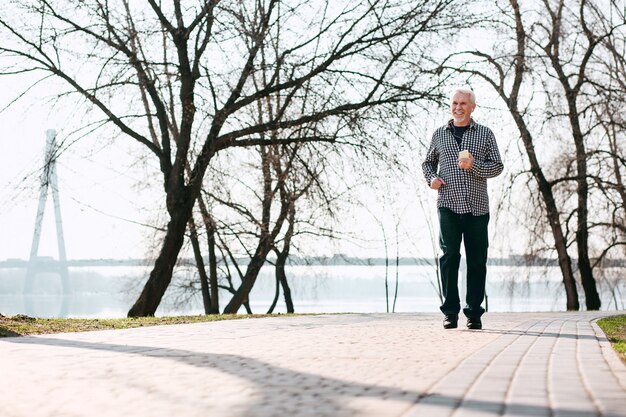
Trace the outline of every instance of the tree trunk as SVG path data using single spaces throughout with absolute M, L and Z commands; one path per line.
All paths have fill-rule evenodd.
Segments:
M 572 262 L 567 250 L 567 243 L 562 230 L 559 214 L 552 196 L 551 204 L 549 204 L 544 195 L 544 201 L 546 204 L 546 209 L 547 215 L 554 239 L 557 252 L 559 267 L 560 267 L 566 294 L 566 307 L 568 311 L 576 311 L 580 309 L 576 284 L 572 266 Z M 551 189 L 549 194 L 552 195 Z
M 598 294 L 589 256 L 588 239 L 588 200 L 587 165 L 587 158 L 583 134 L 578 119 L 578 112 L 574 95 L 568 92 L 568 101 L 570 118 L 576 151 L 577 181 L 577 198 L 578 196 L 576 238 L 578 257 L 578 265 L 582 284 L 585 294 L 585 302 L 587 310 L 599 310 L 601 306 L 601 301 Z
M 149 278 L 144 287 L 139 297 L 128 313 L 128 317 L 135 317 L 154 316 L 164 294 L 171 281 L 173 270 L 183 243 L 186 228 L 191 215 L 194 199 L 188 197 L 184 198 L 183 202 L 179 205 L 177 210 L 170 210 L 170 219 L 161 249 Z
M 217 258 L 215 252 L 216 245 L 215 236 L 216 230 L 215 223 L 205 203 L 203 196 L 199 195 L 197 199 L 198 205 L 207 233 L 207 239 L 209 259 L 209 285 L 211 297 L 210 299 L 211 303 L 209 310 L 211 314 L 219 314 L 219 296 L 218 289 L 217 266 Z
M 237 290 L 224 310 L 224 314 L 236 314 L 241 306 L 243 304 L 248 302 L 248 296 L 256 280 L 261 269 L 265 262 L 269 249 L 269 240 L 266 236 L 260 239 L 259 244 L 255 253 L 251 259 L 247 267 L 246 272 L 243 278 L 242 283 Z
M 195 259 L 199 275 L 201 286 L 201 290 L 203 301 L 203 305 L 205 314 L 211 314 L 211 297 L 209 292 L 208 279 L 206 272 L 203 258 L 201 252 L 197 234 L 197 230 L 193 218 L 189 221 L 190 237 L 192 245 Z
M 273 301 L 267 312 L 267 314 L 272 314 L 277 304 L 279 298 L 280 292 L 280 281 L 278 277 L 278 275 L 276 278 L 275 293 Z
M 288 258 L 288 251 L 286 250 L 278 255 L 276 263 L 275 272 L 277 281 L 281 284 L 283 291 L 287 312 L 288 313 L 294 313 L 294 306 L 285 270 L 286 261 Z
M 578 294 L 570 257 L 567 251 L 567 246 L 562 229 L 559 212 L 557 208 L 551 186 L 544 175 L 536 155 L 532 136 L 521 115 L 516 108 L 512 108 L 511 111 L 519 131 L 527 153 L 531 167 L 531 171 L 536 181 L 544 203 L 549 224 L 553 235 L 564 286 L 566 294 L 566 306 L 567 310 L 579 310 Z
M 216 242 L 215 241 L 215 229 L 212 224 L 207 230 L 209 257 L 209 274 L 210 290 L 212 295 L 211 297 L 210 314 L 219 314 L 219 298 L 218 291 L 217 268 L 217 259 L 215 251 Z
M 247 314 L 253 314 L 253 311 L 252 311 L 248 300 L 246 298 L 246 300 L 243 304 L 243 305 L 246 310 Z

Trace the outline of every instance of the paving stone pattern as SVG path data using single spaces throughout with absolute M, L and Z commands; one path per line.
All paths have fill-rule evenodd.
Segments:
M 476 331 L 463 329 L 442 330 L 440 314 L 360 314 L 282 317 L 108 331 L 0 339 L 0 417 L 79 416 L 217 416 L 232 417 L 307 416 L 480 417 L 485 416 L 626 417 L 626 367 L 615 354 L 594 320 L 612 312 L 580 312 L 572 313 L 489 313 L 484 316 L 484 330 Z

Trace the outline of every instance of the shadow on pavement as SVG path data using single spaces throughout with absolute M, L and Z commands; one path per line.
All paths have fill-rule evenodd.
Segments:
M 394 387 L 367 384 L 331 378 L 311 373 L 297 371 L 253 358 L 239 355 L 197 352 L 180 349 L 125 345 L 68 340 L 46 337 L 5 338 L 4 342 L 30 344 L 114 352 L 173 361 L 200 368 L 210 368 L 246 380 L 254 384 L 261 396 L 247 406 L 245 411 L 236 413 L 244 416 L 255 415 L 271 415 L 280 409 L 282 415 L 300 415 L 333 416 L 354 415 L 355 411 L 347 405 L 347 401 L 360 397 L 373 399 L 402 401 L 407 403 L 407 410 L 412 406 L 426 405 L 449 409 L 450 413 L 457 408 L 472 410 L 481 410 L 488 414 L 501 415 L 505 408 L 504 403 L 493 401 L 476 401 L 470 400 L 462 402 L 462 398 L 440 395 L 436 393 L 426 394 L 422 392 L 404 390 Z M 506 405 L 507 409 L 520 416 L 547 416 L 576 417 L 582 415 L 580 410 L 560 408 L 556 409 L 519 403 Z M 602 417 L 624 417 L 624 415 L 607 414 Z M 289 401 L 285 402 L 285 392 L 289 393 Z M 313 407 L 313 410 L 304 410 L 305 407 Z
M 526 331 L 522 330 L 501 330 L 481 329 L 482 332 L 495 334 L 524 336 L 541 337 L 563 338 L 572 339 L 587 339 L 596 341 L 598 340 L 595 335 L 577 334 L 562 333 L 546 332 Z

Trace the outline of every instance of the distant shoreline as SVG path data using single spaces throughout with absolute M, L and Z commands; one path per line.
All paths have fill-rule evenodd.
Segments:
M 153 259 L 140 258 L 118 259 L 73 259 L 61 262 L 50 257 L 39 257 L 31 264 L 29 260 L 19 259 L 8 259 L 0 262 L 0 268 L 28 268 L 29 265 L 39 269 L 51 269 L 61 266 L 73 267 L 116 266 L 149 266 L 155 263 Z M 383 266 L 387 264 L 391 266 L 396 264 L 404 266 L 411 265 L 433 265 L 435 261 L 431 258 L 404 257 L 387 259 L 382 257 L 370 258 L 361 258 L 344 255 L 334 255 L 329 257 L 290 257 L 288 264 L 294 266 L 306 265 L 335 266 L 345 265 L 360 266 Z M 506 258 L 489 258 L 488 265 L 507 266 L 558 266 L 558 260 L 555 259 L 521 255 L 512 255 Z M 607 259 L 602 262 L 607 267 L 626 267 L 626 259 Z M 191 258 L 183 258 L 178 261 L 179 266 L 195 265 L 195 260 Z M 241 265 L 247 265 L 247 259 L 243 258 L 239 259 Z M 270 258 L 266 261 L 271 264 L 274 260 Z M 572 259 L 572 263 L 576 265 L 576 259 Z

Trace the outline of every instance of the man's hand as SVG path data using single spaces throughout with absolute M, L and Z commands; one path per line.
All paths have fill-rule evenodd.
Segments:
M 431 188 L 435 190 L 438 190 L 441 186 L 445 186 L 446 184 L 442 179 L 437 177 L 438 178 L 434 178 L 431 182 Z
M 458 164 L 459 168 L 466 170 L 471 170 L 474 164 L 474 158 L 471 153 L 468 152 L 470 151 L 462 151 L 460 155 L 458 160 Z

